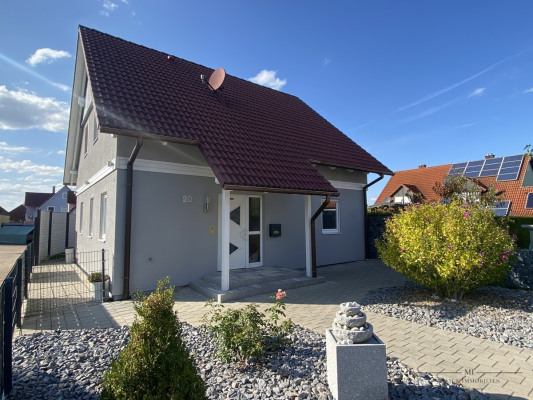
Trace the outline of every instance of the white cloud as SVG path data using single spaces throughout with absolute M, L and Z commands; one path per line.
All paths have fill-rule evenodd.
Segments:
M 69 118 L 69 106 L 67 103 L 58 101 L 53 98 L 38 97 L 35 93 L 22 89 L 15 91 L 10 91 L 4 86 L 0 85 L 0 130 L 41 129 L 54 132 L 66 132 Z
M 533 87 L 528 89 L 527 89 L 522 92 L 524 93 L 533 93 Z
M 64 58 L 68 58 L 72 55 L 66 51 L 60 50 L 56 50 L 48 48 L 42 48 L 38 50 L 25 61 L 32 66 L 36 66 L 36 65 L 45 63 L 49 64 L 59 59 Z
M 55 82 L 51 82 L 51 85 L 65 92 L 68 92 L 72 89 L 67 85 L 66 85 L 59 83 Z
M 46 182 L 41 179 L 32 182 L 20 183 L 16 183 L 12 181 L 8 181 L 0 180 L 0 204 L 7 210 L 11 210 L 24 203 L 25 192 L 52 192 L 52 186 L 56 185 L 56 188 L 61 188 L 62 184 L 55 179 L 51 182 Z
M 468 98 L 480 96 L 485 92 L 486 88 L 478 88 L 473 91 L 473 92 L 469 94 Z
M 29 160 L 16 161 L 0 156 L 0 170 L 6 173 L 15 172 L 19 174 L 30 173 L 34 175 L 43 176 L 61 176 L 63 173 L 63 168 L 59 167 L 41 164 L 36 164 Z
M 28 151 L 29 149 L 30 148 L 19 146 L 11 146 L 9 145 L 5 142 L 0 142 L 0 153 L 7 153 L 14 154 Z
M 324 66 L 326 66 L 330 64 L 331 63 L 331 59 L 330 59 L 327 57 L 325 57 L 323 61 Z
M 66 154 L 65 150 L 58 150 L 56 154 L 60 155 L 64 155 Z
M 108 0 L 104 0 L 103 5 L 103 6 L 106 10 L 113 11 L 117 8 L 118 8 L 118 4 L 111 2 L 113 1 Z
M 281 89 L 287 82 L 287 80 L 276 77 L 276 71 L 266 70 L 261 70 L 256 76 L 248 79 L 249 81 L 277 90 Z

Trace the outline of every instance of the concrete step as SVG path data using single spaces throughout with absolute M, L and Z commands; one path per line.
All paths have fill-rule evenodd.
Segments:
M 216 274 L 211 274 L 199 280 L 188 283 L 190 288 L 204 295 L 221 303 L 229 301 L 262 294 L 274 295 L 279 288 L 284 290 L 324 283 L 326 279 L 322 276 L 315 278 L 306 277 L 304 271 L 281 269 L 281 271 L 266 270 L 258 269 L 247 270 L 242 273 L 231 271 L 230 280 L 230 290 L 226 291 L 221 290 L 220 285 L 220 273 Z

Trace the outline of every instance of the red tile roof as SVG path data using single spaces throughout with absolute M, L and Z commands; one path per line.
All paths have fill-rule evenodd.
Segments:
M 378 197 L 375 204 L 384 203 L 387 196 L 391 197 L 401 185 L 416 185 L 424 195 L 428 201 L 440 199 L 432 189 L 436 182 L 443 182 L 451 168 L 451 164 L 445 165 L 401 171 L 396 172 L 389 180 L 381 193 Z M 489 187 L 494 186 L 496 192 L 502 192 L 505 200 L 510 201 L 509 215 L 514 216 L 533 216 L 533 209 L 526 209 L 525 207 L 528 193 L 533 193 L 533 187 L 529 186 L 524 187 L 524 178 L 531 160 L 529 158 L 525 158 L 522 164 L 520 172 L 517 180 L 509 181 L 496 181 L 496 176 L 484 177 L 478 178 L 480 184 L 485 187 Z
M 157 136 L 161 140 L 172 139 L 198 145 L 217 178 L 225 189 L 246 188 L 271 191 L 334 193 L 336 189 L 313 167 L 312 163 L 328 165 L 369 172 L 392 174 L 390 170 L 336 128 L 298 98 L 227 74 L 222 87 L 215 93 L 200 80 L 200 75 L 210 76 L 212 69 L 81 26 L 80 34 L 97 112 L 98 123 L 102 132 Z
M 439 198 L 433 189 L 436 182 L 443 182 L 451 167 L 451 164 L 432 167 L 426 167 L 395 172 L 393 176 L 389 180 L 375 202 L 376 204 L 385 202 L 385 197 L 392 197 L 402 185 L 408 187 L 415 186 L 427 201 L 437 201 Z

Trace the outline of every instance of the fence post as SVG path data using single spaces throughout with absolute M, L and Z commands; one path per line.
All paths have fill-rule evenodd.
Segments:
M 37 218 L 36 216 L 34 223 L 33 244 L 33 256 L 35 260 L 33 265 L 39 265 L 39 254 L 40 240 L 41 218 L 41 210 L 37 210 Z
M 16 286 L 16 305 L 15 303 L 16 309 L 16 324 L 18 328 L 21 328 L 22 324 L 22 267 L 22 259 L 20 257 L 17 259 L 17 263 Z
M 24 298 L 27 299 L 28 297 L 28 288 L 30 276 L 30 265 L 31 259 L 30 261 L 30 256 L 29 245 L 28 247 L 24 253 L 24 258 L 25 262 L 24 269 Z
M 102 249 L 102 301 L 106 301 L 107 294 L 106 292 L 106 288 L 105 269 L 105 251 L 106 250 Z
M 4 282 L 4 341 L 3 345 L 4 349 L 3 359 L 4 385 L 4 389 L 5 393 L 9 393 L 12 388 L 12 346 L 13 324 L 13 314 L 12 316 L 13 304 L 12 300 L 13 292 L 13 277 L 7 277 Z

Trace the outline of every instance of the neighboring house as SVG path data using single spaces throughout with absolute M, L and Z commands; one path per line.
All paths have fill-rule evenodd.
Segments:
M 10 219 L 9 211 L 8 213 L 4 208 L 0 207 L 0 227 L 2 223 L 8 223 Z
M 25 220 L 26 209 L 24 205 L 22 204 L 10 211 L 10 222 L 24 222 Z
M 51 211 L 56 212 L 69 212 L 69 207 L 67 202 L 68 194 L 72 190 L 65 185 L 57 193 L 54 186 L 52 193 L 26 192 L 24 204 L 26 208 L 25 221 L 34 221 L 37 214 L 37 210 Z
M 430 167 L 421 164 L 417 169 L 398 171 L 391 177 L 377 199 L 375 205 L 395 203 L 407 204 L 414 195 L 420 196 L 427 201 L 438 201 L 439 198 L 433 189 L 438 181 L 441 185 L 449 175 L 463 175 L 469 178 L 476 178 L 480 193 L 492 187 L 503 196 L 503 200 L 496 206 L 496 215 L 527 216 L 533 216 L 533 164 L 531 158 L 526 155 L 518 155 L 499 157 L 489 154 L 485 159 Z
M 70 190 L 67 194 L 67 198 L 68 212 L 71 214 L 75 214 L 76 206 L 76 195 L 74 191 Z
M 316 221 L 316 261 L 322 265 L 365 259 L 365 194 L 368 173 L 387 174 L 391 171 L 296 97 L 255 84 L 197 64 L 84 27 L 80 27 L 78 42 L 64 172 L 64 185 L 77 185 L 77 252 L 108 250 L 112 292 L 115 298 L 127 297 L 134 289 L 153 290 L 158 280 L 168 275 L 173 285 L 183 285 L 220 269 L 222 290 L 229 290 L 229 268 L 272 266 L 306 269 L 309 277 L 312 273 L 311 217 L 323 206 L 326 210 Z

